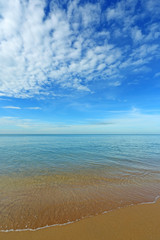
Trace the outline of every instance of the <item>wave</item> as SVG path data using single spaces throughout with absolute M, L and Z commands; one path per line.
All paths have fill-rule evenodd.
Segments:
M 69 221 L 65 223 L 58 224 L 48 225 L 41 227 L 36 228 L 34 229 L 30 228 L 20 229 L 14 229 L 0 230 L 0 232 L 6 233 L 9 232 L 15 232 L 32 231 L 37 231 L 42 229 L 51 228 L 49 227 L 63 226 L 71 224 L 77 222 L 81 221 L 80 220 L 92 217 L 99 215 L 99 212 L 98 214 L 82 217 L 82 218 L 74 220 L 75 221 Z M 149 202 L 145 202 L 134 204 L 130 204 L 123 207 L 118 207 L 115 209 L 105 211 L 100 214 L 105 214 L 110 212 L 115 211 L 118 209 L 122 209 L 126 207 L 139 205 L 150 204 L 155 204 L 160 197 L 160 195 L 157 195 L 154 200 Z

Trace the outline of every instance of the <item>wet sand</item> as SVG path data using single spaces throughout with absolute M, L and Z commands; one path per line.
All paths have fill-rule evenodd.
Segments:
M 160 199 L 158 199 L 156 203 L 150 204 L 144 204 L 133 206 L 126 207 L 109 212 L 105 214 L 92 217 L 84 219 L 78 222 L 63 226 L 51 227 L 35 231 L 16 232 L 0 233 L 0 239 L 5 240 L 62 240 L 62 239 L 67 240 L 126 240 L 160 240 Z
M 135 205 L 139 203 L 154 201 L 155 197 L 159 194 L 159 186 L 160 182 L 156 177 L 156 179 L 149 177 L 138 177 L 135 175 L 125 177 L 116 175 L 111 177 L 106 177 L 90 174 L 62 174 L 56 175 L 51 175 L 24 177 L 0 177 L 0 230 L 17 229 L 36 229 L 44 226 L 72 222 L 85 217 L 92 216 L 103 213 L 105 211 L 113 210 L 119 207 L 124 207 L 133 204 Z

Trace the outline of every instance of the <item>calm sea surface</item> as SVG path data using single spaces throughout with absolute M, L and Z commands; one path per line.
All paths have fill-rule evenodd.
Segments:
M 160 135 L 0 135 L 0 230 L 19 229 L 34 229 L 50 225 L 68 223 L 83 218 L 128 205 L 154 201 L 156 197 L 160 194 Z

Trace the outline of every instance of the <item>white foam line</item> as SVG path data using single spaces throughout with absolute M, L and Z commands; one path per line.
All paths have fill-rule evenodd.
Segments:
M 0 230 L 0 232 L 13 232 L 28 231 L 35 231 L 51 227 L 60 226 L 68 225 L 69 224 L 74 223 L 81 220 L 82 219 L 78 219 L 74 221 L 69 221 L 65 223 L 59 224 L 48 225 L 34 229 L 27 228 L 25 229 L 12 229 L 4 230 Z
M 34 231 L 32 232 L 47 228 L 58 226 L 63 226 L 71 224 L 79 221 L 83 219 L 88 218 L 99 215 L 98 212 L 96 215 L 92 215 L 84 217 L 80 218 L 82 219 L 77 219 L 74 221 L 69 221 L 65 223 L 59 224 L 48 225 L 34 229 L 27 228 L 25 229 L 12 229 L 4 230 L 0 230 L 0 232 L 17 232 L 30 231 Z M 149 202 L 144 202 L 136 204 L 131 204 L 124 207 L 118 207 L 115 209 L 110 210 L 106 211 L 105 211 L 102 213 L 100 214 L 105 214 L 110 212 L 115 211 L 118 209 L 121 209 L 126 207 L 138 205 L 151 204 L 155 204 L 160 197 L 160 195 L 157 195 L 154 200 L 155 201 Z

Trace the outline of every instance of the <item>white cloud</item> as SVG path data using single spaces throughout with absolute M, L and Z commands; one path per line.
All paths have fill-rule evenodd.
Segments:
M 29 1 L 11 0 L 0 2 L 1 17 L 0 24 L 0 96 L 17 97 L 26 98 L 41 95 L 47 96 L 56 94 L 56 88 L 66 88 L 84 91 L 92 92 L 89 88 L 88 82 L 97 79 L 102 78 L 109 82 L 111 78 L 115 82 L 114 77 L 121 74 L 119 66 L 127 67 L 129 65 L 140 65 L 148 63 L 153 57 L 153 50 L 143 49 L 139 56 L 133 57 L 136 50 L 128 45 L 121 47 L 114 41 L 113 36 L 120 39 L 131 36 L 133 41 L 148 46 L 146 41 L 156 40 L 160 37 L 159 28 L 159 24 L 149 23 L 146 32 L 136 26 L 136 20 L 142 18 L 144 14 L 135 15 L 135 10 L 137 1 L 130 0 L 126 1 L 122 0 L 115 4 L 105 10 L 105 18 L 102 14 L 101 2 L 93 4 L 89 3 L 80 4 L 78 0 L 69 2 L 65 11 L 61 6 L 61 2 L 51 1 L 50 6 L 50 12 L 47 16 L 44 11 L 46 4 L 46 0 L 31 0 Z M 105 27 L 106 21 L 109 23 L 113 21 L 117 23 L 109 27 Z M 158 6 L 152 3 L 148 0 L 148 5 L 153 9 Z M 152 58 L 147 57 L 152 51 Z M 158 53 L 159 46 L 155 49 Z M 140 59 L 145 56 L 145 60 Z M 101 29 L 98 33 L 97 28 Z
M 16 106 L 5 106 L 1 108 L 8 109 L 22 109 L 20 107 Z
M 160 37 L 160 33 L 159 24 L 155 23 L 154 23 L 150 25 L 149 25 L 147 29 L 148 30 L 148 34 L 145 38 L 146 41 L 150 41 L 158 39 Z
M 23 108 L 16 106 L 4 106 L 1 108 L 8 109 L 24 109 L 35 110 L 39 110 L 42 108 L 38 107 L 27 107 Z
M 112 86 L 117 87 L 121 85 L 121 82 L 120 81 L 117 81 L 109 83 L 109 86 Z
M 125 133 L 129 134 L 138 134 L 147 133 L 160 134 L 160 114 L 151 110 L 147 113 L 143 113 L 137 108 L 133 107 L 130 111 L 112 111 L 106 112 L 106 116 L 111 115 L 105 119 L 92 120 L 90 119 L 85 122 L 81 123 L 78 122 L 74 124 L 55 123 L 49 122 L 38 121 L 33 119 L 23 119 L 9 116 L 1 117 L 0 120 L 0 133 L 40 133 L 59 134 L 63 133 L 67 134 L 98 133 L 110 133 L 112 134 L 117 133 L 121 134 Z
M 127 60 L 122 63 L 120 67 L 124 68 L 129 67 L 136 67 L 136 70 L 138 66 L 141 70 L 143 65 L 144 70 L 146 70 L 145 64 L 149 63 L 156 55 L 158 51 L 159 47 L 159 45 L 157 44 L 142 44 L 142 45 L 135 48 L 129 56 Z M 132 70 L 135 71 L 135 68 Z
M 160 77 L 160 72 L 159 72 L 155 74 L 155 77 Z
M 118 19 L 122 20 L 125 14 L 125 6 L 123 1 L 119 2 L 118 2 L 115 7 L 109 8 L 107 9 L 106 13 L 107 19 L 108 21 L 117 19 L 120 20 Z
M 153 16 L 153 17 L 157 15 L 159 16 L 160 8 L 160 2 L 155 0 L 156 1 L 148 0 L 147 2 L 143 0 L 143 1 L 145 4 L 146 8 L 148 11 L 149 12 L 154 15 Z
M 134 28 L 132 28 L 132 38 L 134 42 L 138 42 L 142 40 L 143 39 L 143 35 L 141 31 L 141 30 L 136 27 Z
M 74 3 L 71 2 L 68 7 L 68 12 L 66 13 L 60 8 L 56 8 L 53 1 L 51 10 L 45 21 L 43 19 L 45 15 L 44 11 L 45 1 L 36 0 L 22 2 L 18 0 L 13 3 L 11 0 L 2 4 L 2 18 L 0 22 L 0 30 L 1 34 L 0 39 L 1 43 L 0 48 L 0 67 L 1 65 L 0 82 L 1 86 L 0 91 L 1 96 L 28 97 L 40 94 L 44 94 L 45 90 L 45 85 L 50 85 L 57 84 L 64 87 L 74 88 L 81 91 L 90 91 L 87 85 L 87 77 L 94 72 L 96 67 L 102 69 L 103 60 L 106 55 L 110 64 L 115 53 L 110 50 L 109 57 L 107 49 L 104 56 L 100 58 L 99 54 L 103 54 L 103 47 L 99 46 L 100 52 L 98 53 L 94 52 L 95 45 L 94 38 L 89 38 L 94 30 L 94 24 L 99 21 L 100 7 L 93 4 L 87 4 L 83 7 L 79 7 Z M 78 32 L 77 28 L 81 26 L 85 31 Z M 81 75 L 77 79 L 77 72 Z M 82 82 L 82 78 L 86 80 Z

